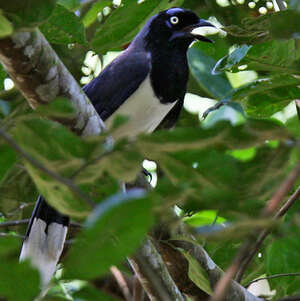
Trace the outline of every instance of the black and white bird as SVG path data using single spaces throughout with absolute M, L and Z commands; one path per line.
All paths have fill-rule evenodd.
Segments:
M 132 138 L 141 133 L 152 133 L 159 125 L 168 128 L 173 126 L 178 118 L 182 108 L 188 80 L 188 66 L 186 53 L 191 43 L 196 39 L 205 42 L 212 42 L 208 39 L 197 33 L 199 28 L 213 26 L 208 22 L 199 18 L 194 12 L 180 8 L 171 8 L 152 17 L 140 31 L 127 49 L 104 69 L 99 75 L 83 88 L 84 91 L 92 102 L 99 115 L 109 128 L 116 114 L 129 116 L 129 121 L 113 132 L 114 138 L 127 137 Z M 30 258 L 34 266 L 38 268 L 41 274 L 43 287 L 47 285 L 53 274 L 62 251 L 68 227 L 69 218 L 61 214 L 47 204 L 43 197 L 39 197 L 31 219 L 21 253 L 20 259 Z

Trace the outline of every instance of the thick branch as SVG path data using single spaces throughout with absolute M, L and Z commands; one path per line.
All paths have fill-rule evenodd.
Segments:
M 208 275 L 210 282 L 211 287 L 214 288 L 220 279 L 225 275 L 223 271 L 215 264 L 203 248 L 198 244 L 186 241 L 179 240 L 171 241 L 174 246 L 182 249 L 186 251 L 197 260 L 201 267 L 205 270 Z M 264 300 L 253 295 L 249 292 L 242 286 L 236 282 L 230 279 L 229 285 L 225 299 L 227 301 L 236 301 L 240 300 L 247 301 L 261 301 Z
M 158 301 L 162 300 L 167 301 L 184 301 L 184 299 L 170 275 L 160 255 L 152 243 L 148 238 L 147 240 L 143 245 L 136 255 L 134 260 L 130 258 L 130 263 L 151 301 Z
M 90 102 L 73 77 L 66 68 L 56 54 L 39 30 L 36 29 L 32 31 L 25 31 L 17 32 L 11 37 L 0 40 L 0 60 L 8 73 L 18 88 L 28 101 L 31 107 L 35 108 L 39 105 L 48 103 L 54 100 L 58 97 L 65 97 L 71 100 L 77 112 L 77 117 L 73 120 L 66 121 L 68 126 L 74 131 L 83 135 L 89 135 L 98 134 L 104 129 L 104 124 Z

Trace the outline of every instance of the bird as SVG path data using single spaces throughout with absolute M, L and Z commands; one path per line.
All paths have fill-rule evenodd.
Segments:
M 189 72 L 187 58 L 187 51 L 190 45 L 196 40 L 207 42 L 213 42 L 206 37 L 198 33 L 197 29 L 204 27 L 214 27 L 211 23 L 198 17 L 198 15 L 191 10 L 175 7 L 158 13 L 149 19 L 133 40 L 125 51 L 104 68 L 102 72 L 88 84 L 84 86 L 83 90 L 89 98 L 109 130 L 114 123 L 114 118 L 119 115 L 124 115 L 128 117 L 128 121 L 113 131 L 113 139 L 125 138 L 132 139 L 142 133 L 150 133 L 159 127 L 172 128 L 175 124 L 181 112 L 186 92 Z M 20 260 L 30 258 L 34 266 L 40 271 L 43 287 L 47 286 L 55 270 L 62 251 L 69 223 L 69 217 L 60 213 L 48 204 L 44 198 L 40 196 L 31 217 L 21 252 Z

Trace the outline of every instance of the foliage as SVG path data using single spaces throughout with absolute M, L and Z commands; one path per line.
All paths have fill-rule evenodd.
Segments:
M 122 51 L 149 18 L 160 11 L 173 6 L 181 6 L 195 10 L 203 18 L 213 17 L 223 24 L 227 37 L 215 36 L 213 45 L 197 42 L 188 51 L 190 74 L 188 92 L 201 96 L 193 107 L 204 106 L 208 98 L 224 102 L 223 107 L 210 113 L 205 120 L 185 110 L 175 129 L 171 131 L 160 130 L 150 135 L 141 135 L 134 141 L 117 141 L 113 147 L 105 145 L 108 133 L 97 137 L 78 137 L 57 121 L 73 117 L 74 112 L 66 100 L 60 99 L 33 112 L 27 108 L 19 95 L 11 100 L 3 83 L 8 76 L 0 65 L 0 130 L 6 132 L 32 161 L 29 161 L 0 135 L 0 221 L 29 218 L 36 195 L 43 194 L 51 205 L 79 222 L 88 217 L 67 258 L 63 259 L 64 273 L 44 300 L 113 300 L 90 286 L 89 280 L 106 275 L 113 264 L 122 269 L 124 260 L 135 252 L 156 220 L 170 221 L 165 217 L 174 204 L 179 205 L 178 214 L 190 227 L 200 244 L 205 240 L 208 253 L 221 268 L 226 269 L 231 263 L 240 245 L 258 226 L 257 218 L 266 203 L 299 160 L 299 139 L 300 125 L 292 101 L 300 98 L 300 15 L 298 0 L 290 0 L 288 10 L 275 13 L 271 7 L 266 15 L 259 15 L 257 8 L 250 8 L 247 0 L 243 5 L 233 1 L 222 7 L 216 1 L 178 0 L 123 0 L 121 6 L 112 1 L 44 0 L 12 0 L 0 2 L 0 38 L 4 38 L 19 30 L 38 27 L 79 82 L 82 74 L 73 68 L 81 67 L 88 48 L 99 54 L 100 59 L 109 57 L 110 51 Z M 246 273 L 243 284 L 261 276 L 300 271 L 299 232 L 299 209 L 299 205 L 282 220 L 263 245 L 260 258 L 255 258 Z M 19 245 L 17 235 L 24 234 L 25 227 L 11 228 L 6 226 L 0 234 L 0 296 L 12 300 L 33 300 L 39 289 L 38 274 L 25 263 L 17 264 Z M 125 197 L 120 192 L 120 181 L 134 181 L 145 158 L 156 161 L 158 182 L 152 192 L 147 194 L 134 190 Z M 299 293 L 300 278 L 295 277 L 273 279 L 269 282 L 277 297 Z M 206 292 L 211 292 L 205 273 L 190 254 L 184 253 L 190 265 L 189 274 L 192 281 Z M 76 281 L 66 282 L 75 279 L 83 280 L 79 286 Z M 91 210 L 91 199 L 97 205 Z M 260 5 L 267 5 L 265 0 L 259 0 Z M 264 226 L 270 221 L 264 220 L 260 222 Z M 13 291 L 17 280 L 19 289 Z M 186 104 L 191 101 L 187 95 Z

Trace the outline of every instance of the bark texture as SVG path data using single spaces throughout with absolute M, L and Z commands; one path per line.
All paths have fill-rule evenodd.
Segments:
M 17 32 L 11 37 L 0 40 L 0 60 L 17 87 L 28 101 L 31 107 L 35 108 L 39 105 L 48 103 L 54 100 L 58 97 L 66 97 L 72 102 L 78 115 L 72 120 L 63 121 L 70 127 L 72 131 L 82 135 L 90 135 L 99 134 L 105 127 L 102 121 L 87 97 L 81 89 L 76 81 L 63 64 L 47 41 L 38 29 L 30 31 L 23 31 Z

